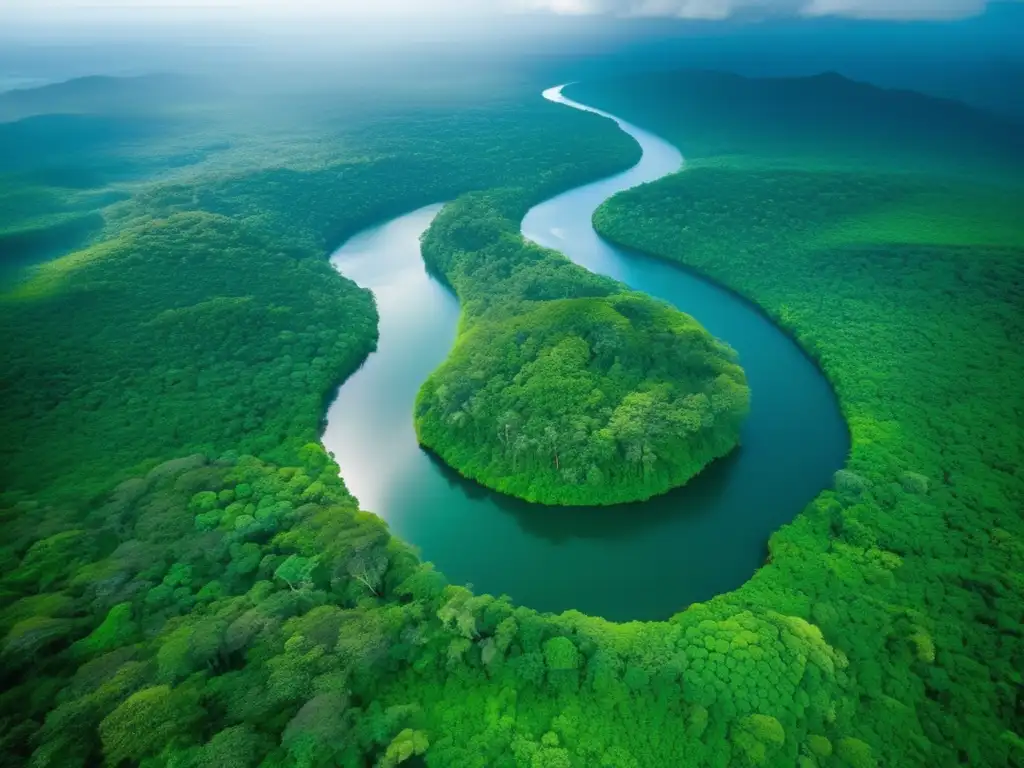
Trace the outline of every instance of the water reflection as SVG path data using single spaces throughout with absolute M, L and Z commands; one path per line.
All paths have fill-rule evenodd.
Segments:
M 710 514 L 730 483 L 730 478 L 741 460 L 739 450 L 714 463 L 686 486 L 650 500 L 606 507 L 547 507 L 530 503 L 498 493 L 458 474 L 429 449 L 421 449 L 437 473 L 444 478 L 450 490 L 472 503 L 491 505 L 513 518 L 523 533 L 557 544 L 574 539 L 611 539 L 622 541 L 641 534 L 648 528 L 658 528 L 671 518 L 680 515 L 698 516 Z

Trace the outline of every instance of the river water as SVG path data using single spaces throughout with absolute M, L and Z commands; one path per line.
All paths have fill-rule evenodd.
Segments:
M 765 561 L 767 538 L 831 483 L 832 473 L 843 465 L 849 446 L 848 433 L 828 381 L 792 340 L 749 303 L 697 275 L 663 261 L 626 252 L 602 241 L 590 225 L 593 211 L 612 194 L 679 170 L 683 160 L 677 149 L 641 128 L 616 120 L 643 148 L 642 160 L 627 172 L 562 194 L 533 208 L 523 220 L 524 236 L 561 251 L 577 263 L 676 305 L 738 351 L 752 391 L 752 411 L 743 429 L 740 449 L 709 467 L 685 487 L 644 503 L 594 508 L 555 508 L 529 504 L 498 494 L 463 479 L 417 445 L 413 424 L 413 406 L 419 386 L 446 357 L 454 340 L 459 313 L 457 300 L 424 270 L 418 240 L 442 205 L 429 206 L 367 230 L 345 243 L 330 259 L 337 270 L 375 294 L 380 315 L 379 349 L 345 382 L 329 410 L 323 444 L 335 455 L 345 481 L 364 508 L 383 517 L 397 536 L 414 546 L 454 583 L 471 584 L 475 591 L 510 595 L 516 602 L 544 611 L 578 610 L 614 620 L 663 619 L 693 603 L 740 586 Z M 543 96 L 569 107 L 605 114 L 567 100 L 556 87 Z

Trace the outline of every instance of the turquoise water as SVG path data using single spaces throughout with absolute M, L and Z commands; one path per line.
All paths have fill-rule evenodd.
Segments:
M 381 318 L 379 348 L 344 385 L 329 410 L 323 443 L 336 457 L 346 482 L 364 508 L 382 516 L 396 535 L 416 547 L 454 583 L 471 584 L 476 591 L 510 595 L 516 602 L 546 611 L 577 610 L 615 620 L 663 619 L 689 605 L 742 585 L 765 560 L 767 538 L 831 483 L 831 474 L 843 465 L 849 446 L 849 436 L 828 382 L 796 344 L 752 305 L 712 283 L 671 264 L 614 248 L 601 240 L 590 224 L 595 207 L 617 192 L 678 170 L 683 160 L 676 148 L 633 125 L 619 123 L 645 150 L 641 162 L 627 172 L 565 193 L 532 209 L 523 221 L 524 236 L 566 253 L 573 261 L 675 304 L 737 350 L 752 389 L 752 408 L 737 451 L 708 468 L 685 487 L 647 502 L 604 508 L 548 508 L 504 497 L 463 479 L 417 445 L 411 418 L 417 390 L 430 372 L 445 359 L 455 337 L 459 306 L 453 295 L 426 273 L 419 252 L 419 237 L 442 206 L 421 209 L 356 235 L 332 256 L 332 264 L 343 274 L 374 292 Z M 580 109 L 552 88 L 544 97 Z

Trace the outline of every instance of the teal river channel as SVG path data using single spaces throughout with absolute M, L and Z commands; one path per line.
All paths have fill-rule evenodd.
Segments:
M 386 520 L 394 534 L 414 546 L 455 584 L 470 584 L 477 593 L 507 594 L 515 601 L 542 611 L 576 610 L 618 621 L 665 619 L 690 604 L 739 587 L 765 562 L 769 535 L 796 516 L 831 480 L 848 455 L 849 434 L 828 381 L 796 343 L 749 303 L 713 283 L 670 263 L 621 250 L 601 240 L 590 224 L 594 210 L 615 193 L 679 170 L 683 160 L 678 150 L 652 134 L 609 115 L 643 147 L 643 159 L 629 171 L 564 193 L 531 209 L 521 227 L 527 238 L 561 251 L 578 264 L 672 303 L 736 349 L 752 389 L 752 407 L 737 451 L 710 466 L 685 487 L 643 503 L 593 508 L 543 507 L 503 496 L 462 478 L 418 446 L 413 427 L 413 406 L 419 386 L 446 357 L 455 338 L 460 307 L 453 295 L 425 272 L 418 240 L 442 206 L 435 205 L 404 215 L 353 237 L 331 257 L 335 269 L 375 294 L 380 317 L 378 350 L 344 383 L 328 412 L 323 444 L 336 458 L 347 485 L 363 506 Z M 605 114 L 567 100 L 556 87 L 543 96 L 564 106 Z

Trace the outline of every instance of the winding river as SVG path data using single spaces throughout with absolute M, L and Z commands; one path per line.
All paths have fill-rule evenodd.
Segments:
M 447 356 L 455 337 L 459 311 L 457 299 L 425 272 L 418 241 L 442 205 L 432 205 L 355 235 L 331 257 L 340 273 L 375 292 L 380 318 L 378 349 L 343 386 L 329 410 L 323 442 L 335 455 L 346 483 L 364 508 L 383 516 L 395 534 L 416 547 L 454 583 L 472 584 L 475 591 L 510 595 L 516 602 L 544 611 L 578 610 L 614 620 L 663 619 L 693 603 L 740 586 L 764 562 L 770 533 L 791 520 L 825 486 L 844 461 L 849 447 L 848 433 L 829 383 L 792 340 L 749 303 L 713 283 L 670 263 L 623 251 L 601 240 L 590 224 L 594 209 L 615 193 L 679 170 L 683 160 L 678 150 L 656 136 L 598 110 L 568 100 L 557 87 L 544 92 L 547 100 L 612 118 L 643 147 L 642 160 L 627 172 L 564 193 L 531 209 L 522 224 L 525 237 L 561 251 L 577 263 L 676 305 L 738 351 L 752 391 L 752 411 L 743 429 L 741 448 L 708 468 L 685 487 L 644 503 L 601 508 L 546 508 L 502 496 L 463 479 L 418 446 L 413 427 L 413 406 L 420 384 Z

